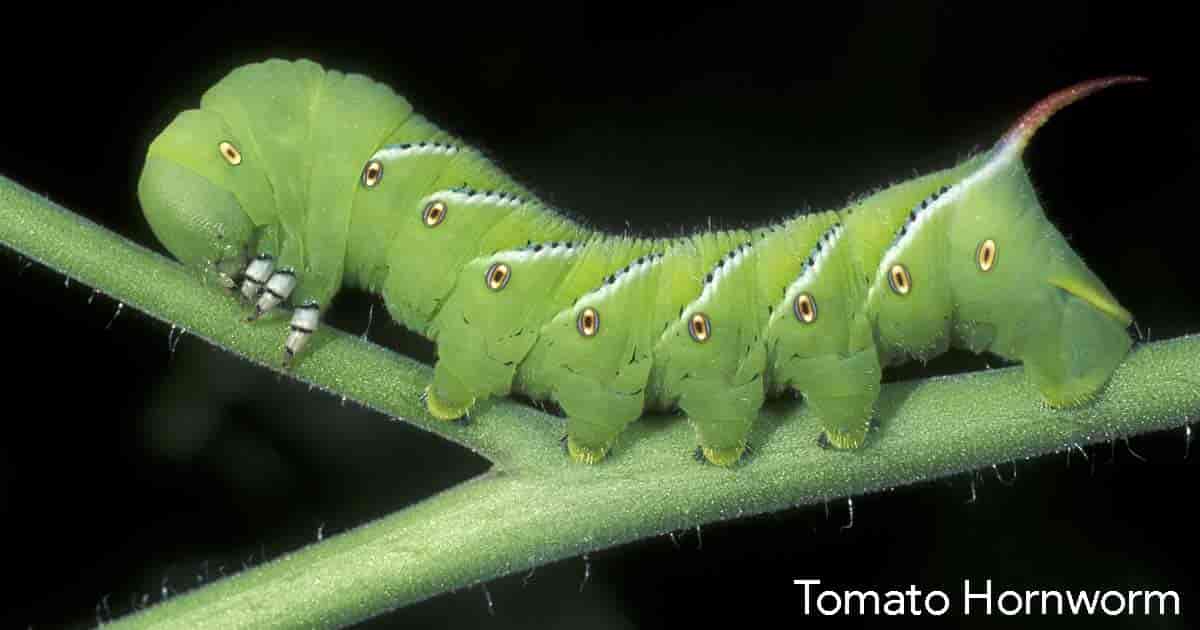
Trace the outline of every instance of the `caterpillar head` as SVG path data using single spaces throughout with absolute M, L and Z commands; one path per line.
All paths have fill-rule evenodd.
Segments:
M 190 110 L 180 113 L 150 145 L 138 185 L 138 197 L 153 232 L 171 253 L 186 265 L 210 269 L 227 280 L 246 266 L 248 250 L 255 236 L 255 226 L 248 209 L 272 208 L 274 204 L 264 165 L 257 159 L 250 144 L 233 132 L 217 114 L 203 110 Z
M 950 204 L 943 216 L 946 223 L 948 285 L 960 327 L 955 331 L 960 344 L 978 351 L 983 349 L 1024 362 L 1028 376 L 1052 406 L 1072 405 L 1089 399 L 1101 388 L 1132 345 L 1127 329 L 1133 317 L 1123 308 L 1048 219 L 1037 197 L 1020 155 L 1036 130 L 1056 110 L 1103 87 L 1139 80 L 1134 77 L 1117 77 L 1083 83 L 1049 96 L 1027 113 L 991 152 L 981 157 L 977 167 L 948 189 L 935 204 Z M 920 278 L 905 278 L 901 272 L 889 268 L 880 271 L 894 275 L 888 278 L 893 292 L 907 283 L 910 296 L 918 293 Z

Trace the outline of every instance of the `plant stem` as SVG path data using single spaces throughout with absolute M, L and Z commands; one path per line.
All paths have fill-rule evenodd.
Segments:
M 878 408 L 884 426 L 867 447 L 853 452 L 824 451 L 816 445 L 817 424 L 803 405 L 782 402 L 764 409 L 751 440 L 757 447 L 749 463 L 733 471 L 702 465 L 690 459 L 691 427 L 677 419 L 647 418 L 625 433 L 610 460 L 592 467 L 570 465 L 560 449 L 561 421 L 505 400 L 482 410 L 468 427 L 438 423 L 425 417 L 417 397 L 430 377 L 430 369 L 350 335 L 326 329 L 315 338 L 313 352 L 295 369 L 295 376 L 469 446 L 494 461 L 493 471 L 389 516 L 119 620 L 115 627 L 222 628 L 340 627 L 448 591 L 588 551 L 701 524 L 856 495 L 1148 431 L 1182 426 L 1200 407 L 1200 335 L 1142 345 L 1120 367 L 1100 397 L 1089 405 L 1063 411 L 1045 407 L 1019 367 L 885 385 Z M 276 365 L 284 326 L 243 324 L 241 306 L 197 282 L 194 274 L 0 178 L 0 241 L 30 257 L 230 351 L 268 365 Z

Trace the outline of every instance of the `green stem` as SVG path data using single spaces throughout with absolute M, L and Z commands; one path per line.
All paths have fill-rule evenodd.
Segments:
M 519 405 L 502 401 L 476 415 L 468 428 L 438 423 L 425 417 L 417 396 L 431 375 L 428 368 L 344 333 L 326 330 L 294 374 L 302 379 L 462 443 L 494 460 L 493 471 L 392 515 L 122 619 L 117 627 L 337 627 L 452 590 L 569 556 L 696 525 L 865 493 L 1128 435 L 1183 425 L 1200 404 L 1200 335 L 1143 345 L 1121 366 L 1097 402 L 1074 410 L 1052 410 L 1042 404 L 1018 367 L 886 385 L 878 406 L 884 427 L 868 447 L 854 452 L 826 452 L 815 445 L 816 425 L 804 406 L 786 402 L 764 409 L 751 443 L 759 445 L 748 465 L 733 471 L 700 465 L 689 458 L 690 428 L 686 422 L 651 419 L 636 424 L 622 439 L 611 460 L 594 467 L 568 465 L 558 443 L 562 422 Z M 196 282 L 194 275 L 0 177 L 0 240 L 26 255 L 249 359 L 275 366 L 283 327 L 241 324 L 239 305 Z

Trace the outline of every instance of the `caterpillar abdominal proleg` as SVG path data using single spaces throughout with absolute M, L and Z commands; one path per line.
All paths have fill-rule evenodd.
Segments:
M 841 449 L 861 446 L 871 423 L 882 367 L 911 358 L 927 359 L 953 346 L 1024 362 L 1029 379 L 1051 406 L 1084 403 L 1104 385 L 1131 345 L 1128 314 L 1047 220 L 1020 157 L 1038 127 L 1063 106 L 1105 87 L 1142 79 L 1119 77 L 1089 81 L 1053 94 L 1032 108 L 992 149 L 945 170 L 893 185 L 840 210 L 805 214 L 762 228 L 705 232 L 672 239 L 638 239 L 600 233 L 560 216 L 477 152 L 428 122 L 390 89 L 363 76 L 326 70 L 311 62 L 274 60 L 238 68 L 204 94 L 199 109 L 182 112 L 150 145 L 137 193 L 156 236 L 184 263 L 209 270 L 254 305 L 254 320 L 287 303 L 294 307 L 284 344 L 285 358 L 301 354 L 323 311 L 343 285 L 380 292 L 393 318 L 437 343 L 438 360 L 425 402 L 431 415 L 448 420 L 463 416 L 478 400 L 517 392 L 557 402 L 567 414 L 568 452 L 579 462 L 603 460 L 624 428 L 648 409 L 681 409 L 691 418 L 704 459 L 728 467 L 740 461 L 752 423 L 765 398 L 791 390 L 802 392 L 820 420 L 822 443 Z

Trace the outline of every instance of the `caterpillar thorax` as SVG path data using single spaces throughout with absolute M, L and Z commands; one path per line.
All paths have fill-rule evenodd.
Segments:
M 568 450 L 577 461 L 597 462 L 609 452 L 623 428 L 649 408 L 685 410 L 695 426 L 700 451 L 710 462 L 732 466 L 746 450 L 746 435 L 765 397 L 792 389 L 802 392 L 821 418 L 823 443 L 841 448 L 862 445 L 870 425 L 882 365 L 912 357 L 927 358 L 953 345 L 1024 361 L 1033 382 L 1051 404 L 1075 404 L 1099 390 L 1130 345 L 1127 314 L 1045 218 L 1019 157 L 1034 132 L 1054 111 L 1099 88 L 1136 79 L 1123 77 L 1086 83 L 1048 97 L 1017 123 L 992 150 L 950 168 L 886 188 L 846 208 L 802 215 L 769 228 L 707 232 L 669 240 L 599 234 L 547 207 L 475 150 L 431 124 L 391 90 L 364 77 L 325 70 L 310 61 L 270 61 L 237 69 L 205 94 L 199 109 L 182 112 L 150 146 L 138 193 L 154 232 L 180 260 L 212 271 L 256 305 L 254 319 L 289 301 L 294 308 L 284 351 L 292 358 L 319 324 L 320 312 L 344 284 L 381 293 L 393 318 L 436 341 L 439 358 L 426 400 L 434 417 L 457 419 L 482 398 L 516 391 L 557 401 L 567 415 Z

